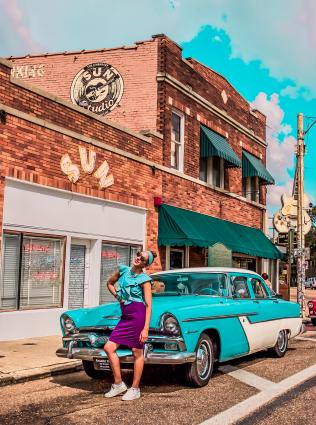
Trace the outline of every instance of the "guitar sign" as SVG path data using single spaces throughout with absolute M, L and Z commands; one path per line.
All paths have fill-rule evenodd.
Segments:
M 273 225 L 276 230 L 280 233 L 288 233 L 291 226 L 297 232 L 297 199 L 283 194 L 281 198 L 282 208 L 274 214 L 273 221 Z M 307 212 L 303 210 L 303 235 L 307 234 L 311 229 L 311 219 Z M 308 197 L 305 193 L 304 198 L 304 205 L 308 204 Z
M 105 63 L 93 63 L 95 64 L 90 64 L 80 70 L 73 80 L 71 88 L 71 98 L 73 103 L 83 107 L 99 115 L 105 115 L 114 109 L 118 104 L 122 98 L 124 85 L 122 77 L 116 69 L 110 65 Z

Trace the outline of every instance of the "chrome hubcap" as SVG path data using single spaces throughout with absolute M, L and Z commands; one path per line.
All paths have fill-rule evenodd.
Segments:
M 207 377 L 209 371 L 210 363 L 210 348 L 207 342 L 206 341 L 202 341 L 197 351 L 197 370 L 198 374 L 201 379 L 205 379 L 205 377 Z
M 280 351 L 283 352 L 285 350 L 286 346 L 286 338 L 285 331 L 283 330 L 279 332 L 278 337 L 278 346 Z

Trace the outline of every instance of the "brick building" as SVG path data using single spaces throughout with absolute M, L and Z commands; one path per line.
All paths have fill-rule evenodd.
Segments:
M 225 78 L 192 58 L 184 59 L 180 47 L 166 36 L 159 35 L 129 47 L 91 51 L 69 52 L 12 58 L 0 61 L 0 138 L 1 142 L 0 219 L 2 230 L 2 277 L 0 291 L 0 327 L 5 330 L 0 339 L 53 334 L 58 332 L 58 317 L 64 309 L 96 305 L 111 300 L 105 286 L 106 278 L 119 263 L 128 263 L 139 248 L 144 247 L 158 251 L 158 259 L 150 271 L 188 266 L 232 265 L 277 275 L 279 253 L 264 234 L 266 218 L 266 184 L 273 184 L 273 179 L 266 169 L 265 115 L 253 110 Z

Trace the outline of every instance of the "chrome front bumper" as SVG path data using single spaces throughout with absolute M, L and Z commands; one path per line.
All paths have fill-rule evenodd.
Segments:
M 167 353 L 163 352 L 151 352 L 147 351 L 147 354 L 145 351 L 145 364 L 168 364 L 173 365 L 194 362 L 196 358 L 196 353 L 180 352 L 173 352 Z M 107 358 L 105 351 L 103 349 L 81 348 L 72 348 L 71 351 L 71 357 L 70 357 L 68 348 L 59 348 L 56 352 L 57 357 L 65 357 L 84 360 L 92 361 L 96 358 Z M 134 359 L 133 355 L 127 354 L 129 355 L 119 355 L 120 363 L 134 363 Z
M 181 364 L 194 362 L 196 358 L 196 353 L 187 353 L 183 339 L 179 337 L 172 338 L 164 336 L 149 336 L 146 344 L 144 350 L 145 364 Z M 96 348 L 78 347 L 78 342 L 88 341 L 91 343 L 93 339 L 91 334 L 72 334 L 74 335 L 64 337 L 63 341 L 67 343 L 68 347 L 59 348 L 56 352 L 57 357 L 64 357 L 72 359 L 78 359 L 92 361 L 96 358 L 108 358 L 103 348 Z M 176 343 L 180 351 L 160 352 L 153 351 L 153 342 L 164 343 Z M 134 358 L 130 350 L 118 350 L 117 353 L 121 363 L 134 363 Z

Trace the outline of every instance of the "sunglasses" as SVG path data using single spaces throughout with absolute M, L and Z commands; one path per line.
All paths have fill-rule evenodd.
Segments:
M 147 258 L 143 256 L 141 252 L 139 250 L 136 254 L 136 256 L 140 258 L 142 262 L 146 262 L 147 264 Z

